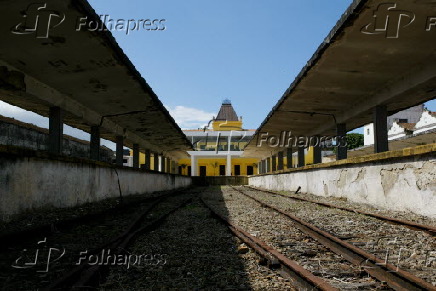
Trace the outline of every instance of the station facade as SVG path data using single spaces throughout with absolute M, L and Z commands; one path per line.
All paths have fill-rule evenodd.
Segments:
M 184 133 L 194 146 L 194 151 L 187 151 L 191 158 L 178 160 L 178 165 L 180 173 L 184 175 L 195 176 L 234 176 L 253 175 L 258 173 L 258 158 L 245 158 L 241 157 L 244 148 L 247 144 L 254 134 L 255 130 L 243 129 L 243 124 L 242 117 L 238 117 L 232 105 L 230 100 L 224 100 L 216 117 L 212 119 L 207 128 L 196 130 L 184 130 Z

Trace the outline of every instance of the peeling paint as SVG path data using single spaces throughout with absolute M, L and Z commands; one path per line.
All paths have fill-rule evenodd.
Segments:
M 384 195 L 389 195 L 392 189 L 398 181 L 398 170 L 390 169 L 388 170 L 382 169 L 380 172 L 382 183 L 382 184 Z
M 341 170 L 340 176 L 338 182 L 337 180 L 337 185 L 339 188 L 343 188 L 347 183 L 347 170 Z
M 416 185 L 419 190 L 426 190 L 428 189 L 433 191 L 433 195 L 436 196 L 436 173 L 435 166 L 433 163 L 429 162 L 425 162 L 422 167 L 414 170 L 414 176 L 415 174 L 418 178 L 419 177 L 416 181 Z
M 295 170 L 291 172 L 278 174 L 249 177 L 249 185 L 272 190 L 295 189 L 300 185 L 304 185 L 304 191 L 318 196 L 332 196 L 342 198 L 346 198 L 351 201 L 371 205 L 377 208 L 383 208 L 395 211 L 409 211 L 421 215 L 436 218 L 436 159 L 433 155 L 423 154 L 424 155 L 402 157 L 371 163 L 365 163 L 363 168 L 356 164 L 350 165 L 327 167 L 310 170 Z

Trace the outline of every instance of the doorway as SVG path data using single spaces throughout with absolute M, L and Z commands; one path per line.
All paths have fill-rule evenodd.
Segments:
M 234 168 L 234 175 L 236 176 L 240 176 L 240 165 L 235 165 Z
M 219 175 L 221 176 L 225 176 L 226 172 L 225 174 L 225 165 L 220 165 L 219 168 Z

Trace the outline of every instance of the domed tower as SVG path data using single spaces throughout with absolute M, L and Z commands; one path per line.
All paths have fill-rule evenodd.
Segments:
M 239 119 L 229 99 L 225 99 L 222 103 L 221 107 L 217 116 L 214 120 L 212 124 L 214 131 L 225 131 L 238 130 L 242 130 L 242 117 Z

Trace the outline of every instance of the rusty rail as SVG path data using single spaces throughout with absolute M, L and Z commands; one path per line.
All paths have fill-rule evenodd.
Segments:
M 160 203 L 169 196 L 161 197 L 150 205 L 134 219 L 128 228 L 122 233 L 107 243 L 93 250 L 88 254 L 95 254 L 100 252 L 105 249 L 119 249 L 123 250 L 140 234 L 153 230 L 163 223 L 167 217 L 190 202 L 192 198 L 187 199 L 179 205 L 169 211 L 158 218 L 141 227 L 140 225 L 146 216 Z M 84 265 L 79 265 L 66 273 L 66 274 L 42 290 L 64 290 L 74 288 L 96 289 L 103 277 L 107 274 L 109 266 L 103 265 L 96 265 L 92 266 Z
M 155 197 L 147 197 L 134 201 L 124 202 L 115 206 L 93 213 L 91 213 L 80 216 L 63 219 L 41 225 L 12 232 L 0 233 L 0 251 L 7 250 L 7 246 L 13 246 L 31 238 L 43 235 L 51 235 L 53 231 L 59 229 L 66 230 L 74 227 L 78 225 L 85 224 L 91 221 L 95 221 L 112 215 L 115 213 L 125 211 L 130 208 L 135 207 L 140 203 L 152 203 L 162 198 L 166 198 L 178 195 L 183 192 L 175 191 Z
M 293 221 L 296 227 L 318 241 L 329 249 L 345 258 L 346 260 L 355 265 L 361 266 L 365 272 L 380 281 L 385 282 L 392 288 L 396 290 L 436 290 L 436 287 L 420 278 L 393 265 L 389 264 L 373 255 L 332 235 L 301 219 L 251 196 L 236 188 L 231 186 L 231 188 L 262 205 L 264 207 L 269 208 L 287 217 Z
M 316 201 L 300 197 L 290 195 L 286 195 L 272 191 L 268 190 L 260 189 L 250 186 L 243 186 L 253 190 L 271 194 L 283 197 L 312 203 L 331 208 L 335 208 L 349 212 L 356 213 L 376 218 L 393 224 L 405 226 L 411 229 L 426 232 L 432 236 L 436 236 L 436 227 L 428 225 L 419 224 L 414 222 L 402 220 L 381 215 L 368 212 L 339 206 L 332 204 L 321 202 Z
M 280 264 L 283 270 L 292 278 L 294 283 L 298 288 L 306 290 L 323 290 L 327 291 L 339 290 L 320 278 L 314 275 L 313 274 L 285 256 L 278 251 L 257 238 L 251 235 L 238 226 L 233 223 L 225 217 L 215 211 L 213 207 L 211 206 L 201 197 L 202 202 L 212 213 L 216 217 L 228 227 L 232 233 L 257 252 L 261 256 L 270 262 L 270 265 Z

